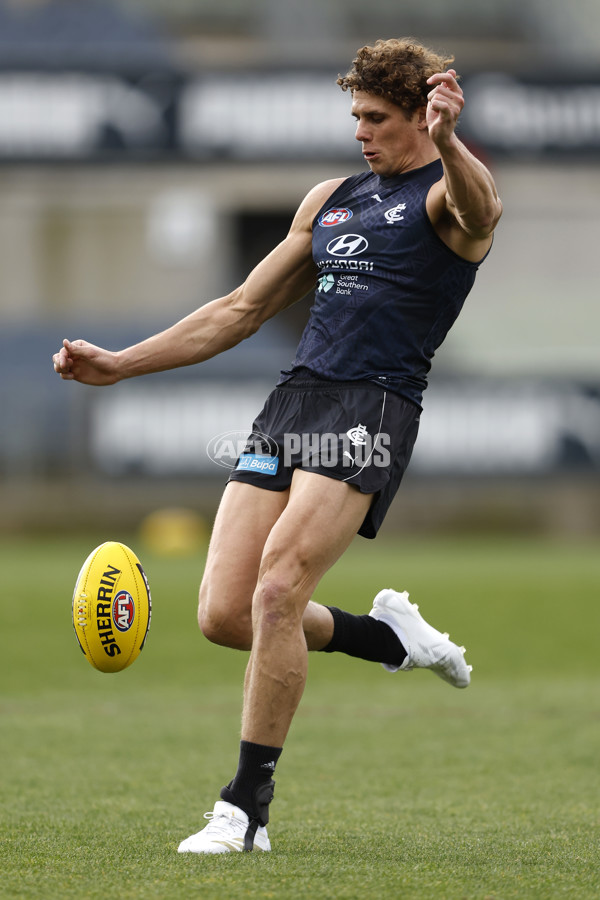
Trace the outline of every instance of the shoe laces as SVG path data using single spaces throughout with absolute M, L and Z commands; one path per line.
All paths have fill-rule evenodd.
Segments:
M 214 814 L 214 810 L 204 813 L 204 818 L 210 822 L 207 828 L 208 832 L 216 836 L 229 835 L 232 829 L 244 834 L 247 828 L 247 824 L 231 815 L 222 812 Z

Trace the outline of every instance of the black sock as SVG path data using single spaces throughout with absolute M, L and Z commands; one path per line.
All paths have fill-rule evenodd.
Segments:
M 240 751 L 238 769 L 234 779 L 220 791 L 221 798 L 239 807 L 252 819 L 258 820 L 261 825 L 266 825 L 268 821 L 268 807 L 273 795 L 274 783 L 272 779 L 276 764 L 282 752 L 282 748 L 271 747 L 242 740 L 240 744 Z
M 388 625 L 368 615 L 356 615 L 346 612 L 335 607 L 327 607 L 332 614 L 334 622 L 334 629 L 333 636 L 329 644 L 323 648 L 323 652 L 342 652 L 354 657 L 399 667 L 407 656 L 406 650 L 392 628 Z

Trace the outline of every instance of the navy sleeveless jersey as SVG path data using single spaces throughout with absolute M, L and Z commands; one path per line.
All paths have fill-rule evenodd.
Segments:
M 313 224 L 313 258 L 320 272 L 310 317 L 299 344 L 291 370 L 282 373 L 281 383 L 302 372 L 337 381 L 372 380 L 420 405 L 432 358 L 456 319 L 473 284 L 478 266 L 454 254 L 437 235 L 426 213 L 426 198 L 430 187 L 444 175 L 441 160 L 387 179 L 369 172 L 347 178 L 317 214 Z

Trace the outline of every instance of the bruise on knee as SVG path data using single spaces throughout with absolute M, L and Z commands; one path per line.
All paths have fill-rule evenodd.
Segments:
M 305 604 L 299 594 L 298 587 L 286 579 L 263 578 L 257 588 L 253 601 L 252 617 L 254 630 L 265 629 L 288 633 L 300 627 Z

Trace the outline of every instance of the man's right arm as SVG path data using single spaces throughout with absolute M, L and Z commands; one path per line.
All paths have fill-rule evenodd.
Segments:
M 303 297 L 315 283 L 317 273 L 312 257 L 312 223 L 315 215 L 343 179 L 336 179 L 318 185 L 310 191 L 298 209 L 286 238 L 252 270 L 245 282 L 229 294 L 204 305 L 166 330 L 122 351 L 112 352 L 83 341 L 64 341 L 61 349 L 53 358 L 55 371 L 65 380 L 74 380 L 93 385 L 108 385 L 127 378 L 199 363 L 234 346 L 257 331 L 265 321 Z

